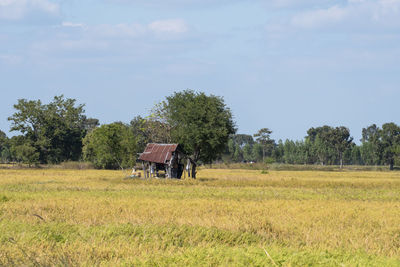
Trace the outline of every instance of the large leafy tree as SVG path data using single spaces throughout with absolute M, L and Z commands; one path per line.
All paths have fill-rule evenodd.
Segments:
M 382 151 L 383 160 L 389 165 L 390 169 L 391 170 L 395 169 L 394 168 L 395 157 L 399 155 L 400 149 L 400 127 L 394 123 L 386 123 L 382 125 L 382 129 L 380 131 L 380 136 Z
M 158 115 L 162 123 L 168 124 L 171 135 L 172 141 L 181 144 L 194 162 L 192 170 L 192 177 L 195 178 L 196 170 L 196 163 L 200 161 L 204 163 L 209 163 L 218 158 L 225 149 L 230 135 L 235 133 L 235 127 L 230 109 L 225 104 L 223 98 L 216 96 L 190 90 L 184 90 L 186 91 L 176 92 L 172 95 L 166 98 L 166 101 L 159 105 L 162 108 Z
M 84 105 L 80 104 L 76 106 L 76 100 L 65 98 L 63 95 L 54 97 L 53 101 L 48 104 L 44 104 L 39 100 L 32 100 L 20 99 L 14 106 L 16 112 L 7 119 L 12 122 L 11 131 L 18 131 L 23 134 L 27 143 L 26 146 L 30 146 L 29 150 L 33 150 L 39 154 L 39 161 L 43 163 L 57 163 L 68 160 L 77 160 L 81 157 L 82 139 L 86 133 L 88 125 L 86 116 L 84 114 Z
M 360 148 L 360 152 L 364 162 L 368 165 L 377 165 L 381 164 L 382 154 L 382 147 L 380 133 L 381 129 L 375 124 L 374 124 L 362 129 L 362 138 L 361 140 L 362 144 Z
M 384 123 L 381 129 L 374 124 L 362 130 L 362 145 L 360 149 L 362 157 L 367 164 L 388 164 L 390 169 L 393 170 L 396 157 L 400 156 L 400 127 L 394 123 Z
M 331 162 L 334 151 L 332 144 L 330 139 L 333 128 L 329 126 L 325 125 L 325 126 L 314 128 L 310 128 L 307 132 L 306 142 L 310 143 L 310 149 L 312 154 L 316 156 L 315 160 L 319 162 L 323 165 L 327 164 Z
M 122 169 L 133 166 L 135 164 L 137 149 L 137 144 L 136 139 L 128 125 L 119 122 L 103 125 L 95 129 L 87 134 L 83 141 L 84 145 L 83 152 L 84 159 L 93 163 L 96 168 L 109 169 L 116 169 L 120 168 Z
M 340 164 L 340 168 L 343 168 L 343 159 L 345 151 L 351 148 L 353 139 L 350 135 L 350 132 L 348 128 L 341 126 L 332 129 L 329 135 L 329 140 L 335 149 Z
M 350 132 L 348 128 L 342 126 L 338 127 L 333 127 L 324 125 L 324 126 L 315 128 L 311 128 L 307 131 L 308 137 L 307 135 L 306 140 L 311 146 L 311 151 L 317 156 L 318 160 L 321 164 L 333 164 L 339 162 L 341 169 L 343 166 L 344 153 L 351 148 L 352 143 L 353 139 L 350 135 Z

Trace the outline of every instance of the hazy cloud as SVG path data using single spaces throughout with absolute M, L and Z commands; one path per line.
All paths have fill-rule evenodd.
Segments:
M 338 6 L 334 6 L 326 9 L 320 9 L 316 10 L 308 11 L 295 15 L 291 20 L 291 25 L 298 27 L 307 28 L 322 27 L 331 24 L 339 23 L 350 16 L 350 12 L 348 9 L 339 7 Z
M 272 1 L 268 1 L 267 5 L 269 5 L 280 8 L 309 8 L 327 5 L 327 4 L 331 4 L 340 1 L 324 0 L 270 0 Z
M 189 30 L 189 28 L 185 21 L 180 19 L 172 19 L 168 20 L 159 20 L 146 24 L 133 23 L 129 24 L 110 24 L 90 25 L 74 22 L 64 22 L 60 25 L 48 30 L 44 36 L 43 30 L 40 34 L 40 39 L 36 38 L 23 52 L 29 58 L 37 62 L 42 58 L 47 58 L 47 60 L 52 60 L 56 58 L 62 58 L 67 61 L 76 60 L 99 60 L 110 59 L 114 60 L 119 59 L 124 61 L 130 58 L 141 58 L 158 54 L 162 54 L 166 51 L 173 52 L 185 51 L 178 48 L 185 43 L 185 37 Z M 179 38 L 180 42 L 169 42 L 170 39 L 174 41 L 174 38 Z
M 361 26 L 365 29 L 367 29 L 366 24 L 374 26 L 399 26 L 400 19 L 399 15 L 400 5 L 400 0 L 380 0 L 376 1 L 366 0 L 349 0 L 344 6 L 334 6 L 327 8 L 308 11 L 294 16 L 291 22 L 295 26 L 310 28 L 317 28 L 329 25 L 336 25 L 341 24 L 346 27 Z
M 149 24 L 149 29 L 154 32 L 158 34 L 178 34 L 185 33 L 188 31 L 188 27 L 184 20 L 178 19 L 171 19 L 169 20 L 161 20 L 155 21 Z
M 299 29 L 312 30 L 326 30 L 327 32 L 334 30 L 341 32 L 355 31 L 370 32 L 377 30 L 383 30 L 398 29 L 400 26 L 400 0 L 349 0 L 343 3 L 334 3 L 326 7 L 322 7 L 299 9 L 289 15 L 276 18 L 268 23 L 266 27 L 268 32 L 273 33 L 290 33 Z
M 0 0 L 0 20 L 11 21 L 19 21 L 23 20 L 36 21 L 53 20 L 60 17 L 60 9 L 59 5 L 55 3 L 48 0 Z
M 237 2 L 246 2 L 250 0 L 170 0 L 166 1 L 152 0 L 106 0 L 104 1 L 123 4 L 137 4 L 145 6 L 162 7 L 168 7 L 172 6 L 177 7 L 200 6 L 211 6 L 231 4 Z
M 63 22 L 59 28 L 61 32 L 71 29 L 75 29 L 76 31 L 80 31 L 81 35 L 92 38 L 113 39 L 129 39 L 142 38 L 161 37 L 165 40 L 164 36 L 175 37 L 185 34 L 189 31 L 189 25 L 182 19 L 168 19 L 166 20 L 158 20 L 151 22 L 148 24 L 132 23 L 110 24 L 88 25 L 81 23 L 67 22 Z

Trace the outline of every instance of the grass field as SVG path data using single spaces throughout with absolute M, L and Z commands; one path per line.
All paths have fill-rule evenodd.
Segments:
M 153 180 L 123 179 L 127 175 L 120 171 L 41 169 L 24 170 L 0 169 L 0 265 L 49 266 L 59 265 L 152 266 L 364 266 L 400 266 L 400 172 L 379 172 L 275 171 L 206 169 L 200 170 L 197 180 Z

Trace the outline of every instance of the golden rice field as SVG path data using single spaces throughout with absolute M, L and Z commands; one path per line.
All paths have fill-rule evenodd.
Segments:
M 120 171 L 41 169 L 24 170 L 0 169 L 0 266 L 238 266 L 400 266 L 400 172 L 349 172 L 295 171 L 271 171 L 267 173 L 245 170 L 200 170 L 198 180 L 124 179 L 127 174 Z

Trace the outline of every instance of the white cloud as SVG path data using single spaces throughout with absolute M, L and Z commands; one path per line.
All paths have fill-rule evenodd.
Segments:
M 400 27 L 400 0 L 348 0 L 343 4 L 336 3 L 326 7 L 310 8 L 297 10 L 290 16 L 280 21 L 273 21 L 267 26 L 267 30 L 274 32 L 278 30 L 283 31 L 290 31 L 290 29 L 322 29 L 326 30 L 334 28 L 346 31 L 356 31 L 360 30 L 365 31 L 371 31 L 375 29 L 391 29 Z M 289 2 L 292 0 L 275 0 L 278 1 Z
M 58 26 L 49 28 L 46 36 L 41 33 L 40 38 L 30 44 L 23 53 L 29 58 L 39 61 L 40 58 L 63 58 L 63 60 L 82 59 L 102 59 L 106 58 L 113 60 L 116 58 L 122 58 L 127 59 L 129 56 L 139 58 L 146 54 L 155 54 L 161 51 L 182 51 L 181 45 L 188 40 L 190 41 L 193 36 L 189 36 L 190 38 L 186 39 L 189 28 L 185 21 L 180 19 L 171 19 L 154 21 L 148 24 L 130 23 L 132 24 L 111 24 L 91 25 L 69 21 L 63 22 Z M 175 42 L 177 38 L 181 42 Z M 164 54 L 170 54 L 164 52 L 160 54 Z
M 129 39 L 149 37 L 151 36 L 164 38 L 166 36 L 175 37 L 186 33 L 189 31 L 189 27 L 185 21 L 181 19 L 168 19 L 166 20 L 159 20 L 146 24 L 133 23 L 129 24 L 124 23 L 120 24 L 112 24 L 88 25 L 80 23 L 70 22 L 64 22 L 61 24 L 61 28 L 66 30 L 71 29 L 80 30 L 83 36 L 94 38 L 111 39 Z
M 337 23 L 343 21 L 349 14 L 349 9 L 343 8 L 336 6 L 334 6 L 329 8 L 310 11 L 304 12 L 293 17 L 291 21 L 291 24 L 298 27 L 308 28 L 319 27 L 329 24 Z
M 149 24 L 148 26 L 150 30 L 158 34 L 180 34 L 184 33 L 188 31 L 188 27 L 184 20 L 178 19 L 171 19 L 169 20 L 161 20 L 155 21 Z
M 270 0 L 267 4 L 280 8 L 292 8 L 311 7 L 325 5 L 329 3 L 331 4 L 335 1 L 329 0 Z
M 145 6 L 161 8 L 160 7 L 166 8 L 165 7 L 183 8 L 190 7 L 203 7 L 218 6 L 248 1 L 249 0 L 191 0 L 137 0 L 105 0 L 112 3 L 125 4 L 137 4 Z M 257 0 L 252 0 L 255 1 Z
M 38 19 L 46 17 L 47 18 L 51 17 L 54 18 L 60 16 L 60 9 L 59 5 L 48 0 L 0 0 L 0 20 L 6 20 L 15 21 L 32 18 Z
M 0 63 L 4 63 L 10 65 L 15 65 L 21 63 L 22 59 L 20 56 L 16 55 L 4 54 L 0 54 Z
M 83 28 L 84 26 L 84 24 L 82 23 L 64 22 L 63 21 L 61 25 L 64 27 L 74 27 Z
M 101 24 L 103 25 L 91 26 L 93 27 L 88 27 L 88 33 L 95 36 L 105 38 L 135 38 L 145 34 L 146 31 L 146 27 L 140 24 L 119 24 L 115 25 L 107 24 Z

